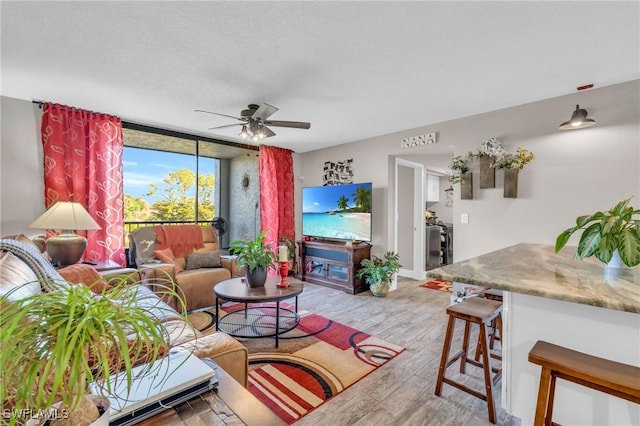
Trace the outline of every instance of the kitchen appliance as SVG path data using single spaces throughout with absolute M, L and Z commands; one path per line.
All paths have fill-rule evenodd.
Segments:
M 427 271 L 436 268 L 440 266 L 441 240 L 441 227 L 437 225 L 430 225 L 425 227 L 425 233 L 426 249 L 425 253 L 426 257 L 425 262 L 425 267 Z

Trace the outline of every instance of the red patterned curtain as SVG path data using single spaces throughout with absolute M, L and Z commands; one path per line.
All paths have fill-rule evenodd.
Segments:
M 294 205 L 294 183 L 292 151 L 282 148 L 260 145 L 259 173 L 260 177 L 260 207 L 261 229 L 266 232 L 266 240 L 275 250 L 281 238 L 287 238 L 294 240 L 295 236 Z M 269 274 L 278 274 L 272 270 L 269 270 Z
M 43 112 L 41 129 L 44 154 L 45 205 L 46 209 L 58 201 L 75 201 L 81 203 L 101 227 L 98 231 L 83 231 L 88 240 L 87 249 L 83 258 L 88 261 L 104 261 L 109 259 L 123 266 L 126 264 L 123 243 L 124 234 L 122 161 L 123 145 L 121 120 L 117 117 L 74 108 L 57 104 L 45 103 L 42 107 Z

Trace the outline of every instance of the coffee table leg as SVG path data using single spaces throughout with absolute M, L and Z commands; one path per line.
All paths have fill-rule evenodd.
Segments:
M 275 339 L 275 347 L 278 348 L 279 342 L 279 332 L 280 312 L 280 302 L 276 300 L 276 320 Z
M 217 332 L 219 329 L 219 301 L 217 295 L 215 303 L 216 307 L 215 310 L 216 320 L 216 324 L 215 328 Z

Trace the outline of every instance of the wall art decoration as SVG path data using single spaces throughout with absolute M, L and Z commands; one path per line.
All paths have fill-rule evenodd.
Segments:
M 454 190 L 452 186 L 449 187 L 449 188 L 445 190 L 446 194 L 446 206 L 453 206 Z
M 353 171 L 352 169 L 353 159 L 346 159 L 348 160 L 335 162 L 329 161 L 324 162 L 323 177 L 323 186 L 337 185 L 342 184 L 349 184 L 353 183 Z

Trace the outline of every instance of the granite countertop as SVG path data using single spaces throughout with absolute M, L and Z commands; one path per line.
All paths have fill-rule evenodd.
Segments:
M 629 312 L 640 313 L 640 268 L 607 270 L 602 263 L 593 257 L 582 260 L 573 258 L 577 248 L 568 246 L 556 254 L 552 245 L 522 243 L 463 261 L 427 271 L 427 276 L 518 293 L 554 299 Z

